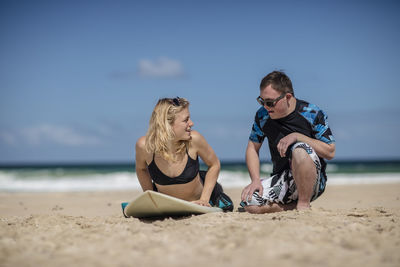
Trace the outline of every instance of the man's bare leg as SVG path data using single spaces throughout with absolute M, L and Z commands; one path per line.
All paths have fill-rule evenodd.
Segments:
M 291 168 L 293 177 L 294 178 L 298 193 L 298 200 L 296 208 L 299 210 L 308 209 L 311 207 L 310 203 L 313 192 L 314 187 L 316 180 L 316 173 L 317 175 L 316 167 L 314 163 L 308 154 L 304 149 L 300 148 L 295 148 L 292 152 Z
M 296 208 L 296 202 L 291 202 L 293 203 L 286 204 L 282 204 L 274 203 L 261 206 L 252 205 L 246 206 L 244 207 L 245 211 L 250 212 L 248 213 L 258 214 L 271 213 L 284 211 L 288 210 L 292 210 Z

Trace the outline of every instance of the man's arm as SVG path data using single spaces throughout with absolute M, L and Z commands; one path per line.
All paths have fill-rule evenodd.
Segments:
M 246 151 L 246 162 L 251 180 L 252 182 L 247 186 L 243 189 L 241 197 L 242 201 L 247 201 L 245 200 L 251 199 L 251 197 L 255 191 L 258 191 L 261 197 L 263 193 L 263 189 L 260 178 L 260 168 L 259 151 L 263 143 L 258 143 L 249 141 Z
M 335 143 L 328 144 L 319 140 L 311 138 L 299 133 L 295 132 L 288 135 L 281 139 L 279 143 L 278 144 L 277 148 L 281 156 L 281 157 L 285 157 L 286 152 L 289 146 L 294 143 L 297 142 L 303 142 L 308 144 L 314 149 L 318 156 L 326 159 L 331 160 L 335 155 Z

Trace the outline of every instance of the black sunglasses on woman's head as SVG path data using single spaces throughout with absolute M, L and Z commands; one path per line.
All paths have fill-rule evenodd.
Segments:
M 174 98 L 172 100 L 174 106 L 180 106 L 180 98 L 178 97 Z

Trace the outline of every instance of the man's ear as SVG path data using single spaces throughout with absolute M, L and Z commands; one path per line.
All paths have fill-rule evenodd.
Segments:
M 291 93 L 286 93 L 285 97 L 287 100 L 287 106 L 289 107 L 290 106 L 289 101 L 293 96 Z

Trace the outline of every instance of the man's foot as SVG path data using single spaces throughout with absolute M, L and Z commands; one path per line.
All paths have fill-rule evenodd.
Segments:
M 307 210 L 311 209 L 311 205 L 308 203 L 297 203 L 296 209 L 299 210 Z
M 255 214 L 260 214 L 269 213 L 280 212 L 290 210 L 292 210 L 296 208 L 296 202 L 294 202 L 287 204 L 271 203 L 264 205 L 260 206 L 252 205 L 246 206 L 244 207 L 247 212 Z

